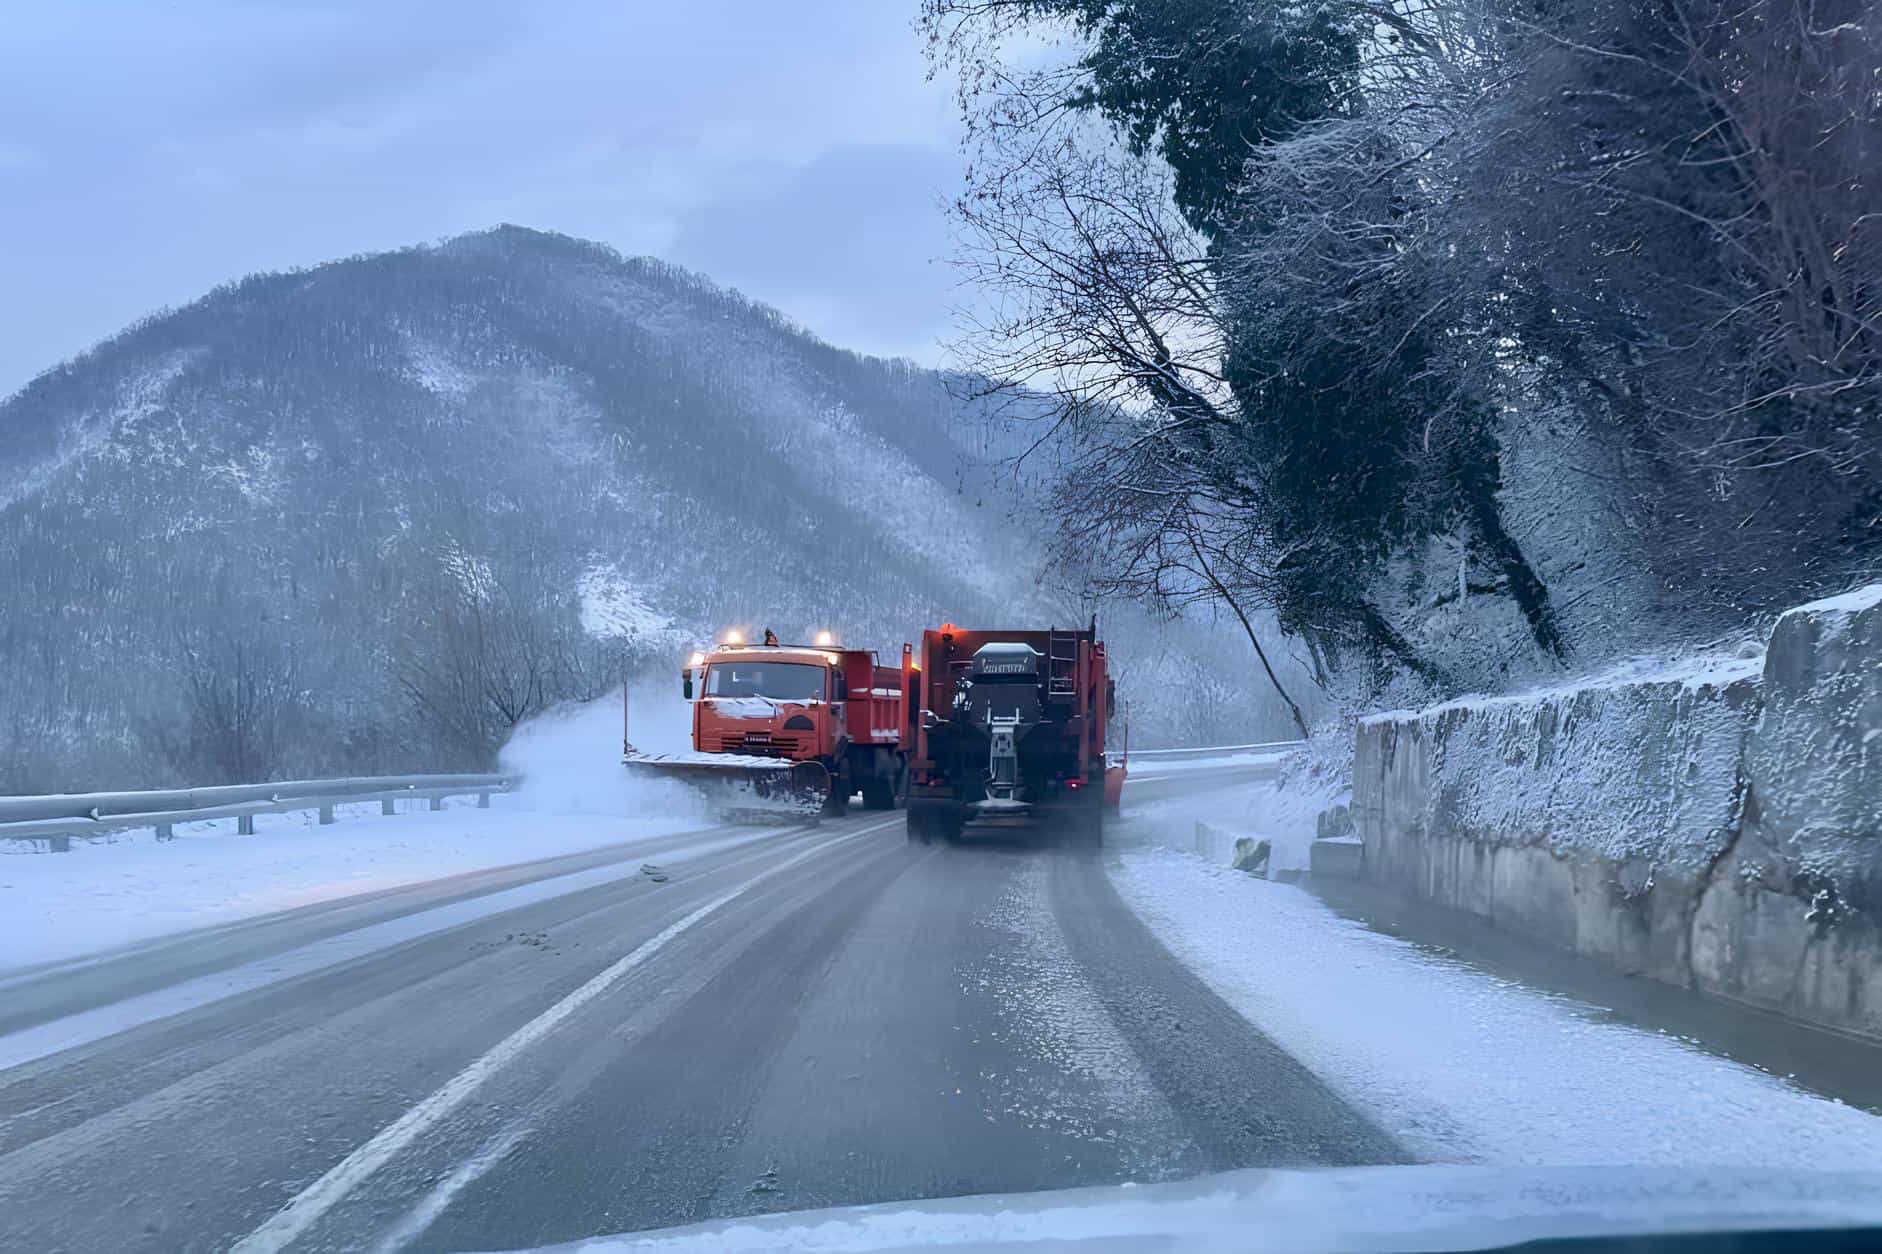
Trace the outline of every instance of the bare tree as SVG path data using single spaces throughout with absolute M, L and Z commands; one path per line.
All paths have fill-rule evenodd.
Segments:
M 513 585 L 483 571 L 466 580 L 459 562 L 428 584 L 425 595 L 413 601 L 413 616 L 400 637 L 393 677 L 419 721 L 451 761 L 468 767 L 487 768 L 508 736 L 522 722 L 563 701 L 596 699 L 618 681 L 622 666 L 615 650 L 583 633 L 570 608 L 547 597 L 532 599 L 518 588 L 541 589 L 525 580 Z
M 1226 604 L 1240 622 L 1267 677 L 1304 731 L 1304 717 L 1276 674 L 1249 617 L 1264 600 L 1266 537 L 1252 522 L 1258 491 L 1216 455 L 1218 438 L 1237 424 L 1236 400 L 1223 378 L 1224 330 L 1209 243 L 1184 222 L 1172 199 L 1167 172 L 1118 150 L 1102 133 L 1067 119 L 1050 124 L 1056 140 L 1047 148 L 1009 119 L 1030 110 L 1035 122 L 1050 109 L 1030 94 L 1059 87 L 1049 76 L 1023 85 L 1001 121 L 985 132 L 979 178 L 955 203 L 962 244 L 957 260 L 970 288 L 999 293 L 994 303 L 962 311 L 963 334 L 953 347 L 982 396 L 1010 395 L 1025 402 L 1012 408 L 1037 426 L 1018 462 L 1037 456 L 1055 460 L 1058 565 L 1104 593 L 1123 593 L 1167 607 L 1204 600 Z M 1233 511 L 1244 520 L 1228 536 L 1207 526 Z M 1211 563 L 1202 549 L 1239 544 L 1235 557 Z M 1236 586 L 1214 572 L 1229 566 L 1249 577 Z M 1107 553 L 1105 564 L 1086 561 L 1095 550 Z
M 154 717 L 148 721 L 149 737 L 168 766 L 180 779 L 193 784 L 252 783 L 278 778 L 292 756 L 306 698 L 298 652 L 259 619 L 239 620 L 211 627 L 180 631 L 172 649 L 171 671 L 181 682 L 179 709 L 175 718 Z

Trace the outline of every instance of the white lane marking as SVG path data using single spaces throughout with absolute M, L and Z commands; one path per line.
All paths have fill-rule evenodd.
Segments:
M 536 1130 L 531 1122 L 519 1120 L 489 1141 L 453 1170 L 391 1229 L 374 1241 L 371 1248 L 374 1254 L 394 1254 L 424 1233 L 463 1189 L 484 1175 Z
M 891 825 L 887 822 L 840 835 L 804 850 L 683 916 L 505 1038 L 290 1200 L 277 1214 L 230 1248 L 230 1254 L 271 1254 L 288 1246 L 358 1186 L 468 1098 L 483 1083 L 570 1016 L 709 915 L 766 880 L 838 844 L 878 831 Z
M 280 982 L 334 966 L 377 951 L 454 928 L 493 915 L 641 874 L 637 858 L 537 881 L 330 936 L 295 949 L 23 1029 L 0 1038 L 0 1072 L 134 1028 Z M 726 849 L 787 834 L 799 828 L 773 828 L 716 840 L 658 855 L 663 865 L 676 865 Z
M 455 1168 L 408 1212 L 395 1226 L 377 1239 L 372 1248 L 376 1254 L 392 1254 L 423 1234 L 459 1193 L 482 1177 L 523 1140 L 537 1129 L 528 1119 L 519 1119 L 488 1142 Z M 859 830 L 855 836 L 883 830 L 893 825 L 894 819 Z

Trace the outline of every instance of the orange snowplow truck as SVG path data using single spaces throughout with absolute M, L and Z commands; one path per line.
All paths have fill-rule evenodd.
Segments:
M 784 645 L 768 630 L 761 645 L 729 641 L 694 654 L 682 674 L 682 691 L 691 704 L 692 754 L 648 756 L 628 747 L 623 761 L 631 768 L 658 773 L 718 792 L 733 808 L 785 814 L 844 814 L 853 793 L 860 792 L 867 809 L 889 810 L 897 807 L 906 785 L 905 731 L 915 679 L 911 649 L 905 645 L 898 666 L 882 666 L 875 651 L 843 648 L 834 644 Z
M 959 839 L 973 829 L 1030 828 L 1071 844 L 1094 847 L 1101 843 L 1103 814 L 1118 805 L 1125 768 L 1106 764 L 1106 728 L 1116 696 L 1095 622 L 1086 630 L 964 630 L 950 624 L 924 633 L 919 660 L 920 700 L 912 743 L 907 801 L 910 840 Z

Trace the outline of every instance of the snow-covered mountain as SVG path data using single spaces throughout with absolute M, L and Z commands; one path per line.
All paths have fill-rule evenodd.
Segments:
M 829 625 L 852 641 L 893 649 L 926 623 L 1075 614 L 1038 592 L 1039 534 L 983 465 L 988 431 L 958 386 L 933 371 L 849 354 L 818 341 L 770 310 L 675 267 L 561 236 L 504 226 L 439 244 L 243 280 L 140 323 L 0 403 L 0 588 L 0 792 L 139 781 L 467 764 L 515 704 L 600 690 L 626 666 L 664 663 L 723 625 L 771 626 L 788 636 Z

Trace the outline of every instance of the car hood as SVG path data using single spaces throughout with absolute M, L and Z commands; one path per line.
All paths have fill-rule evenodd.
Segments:
M 836 1208 L 735 1219 L 593 1239 L 555 1248 L 562 1251 L 793 1251 L 848 1252 L 929 1249 L 1045 1252 L 1062 1250 L 1383 1251 L 1490 1249 L 1527 1240 L 1882 1225 L 1882 1172 L 1826 1173 L 1773 1170 L 1599 1167 L 1518 1169 L 1453 1166 L 1416 1166 L 1313 1170 L 1242 1170 L 1168 1184 L 1095 1187 L 1026 1194 L 990 1195 Z

